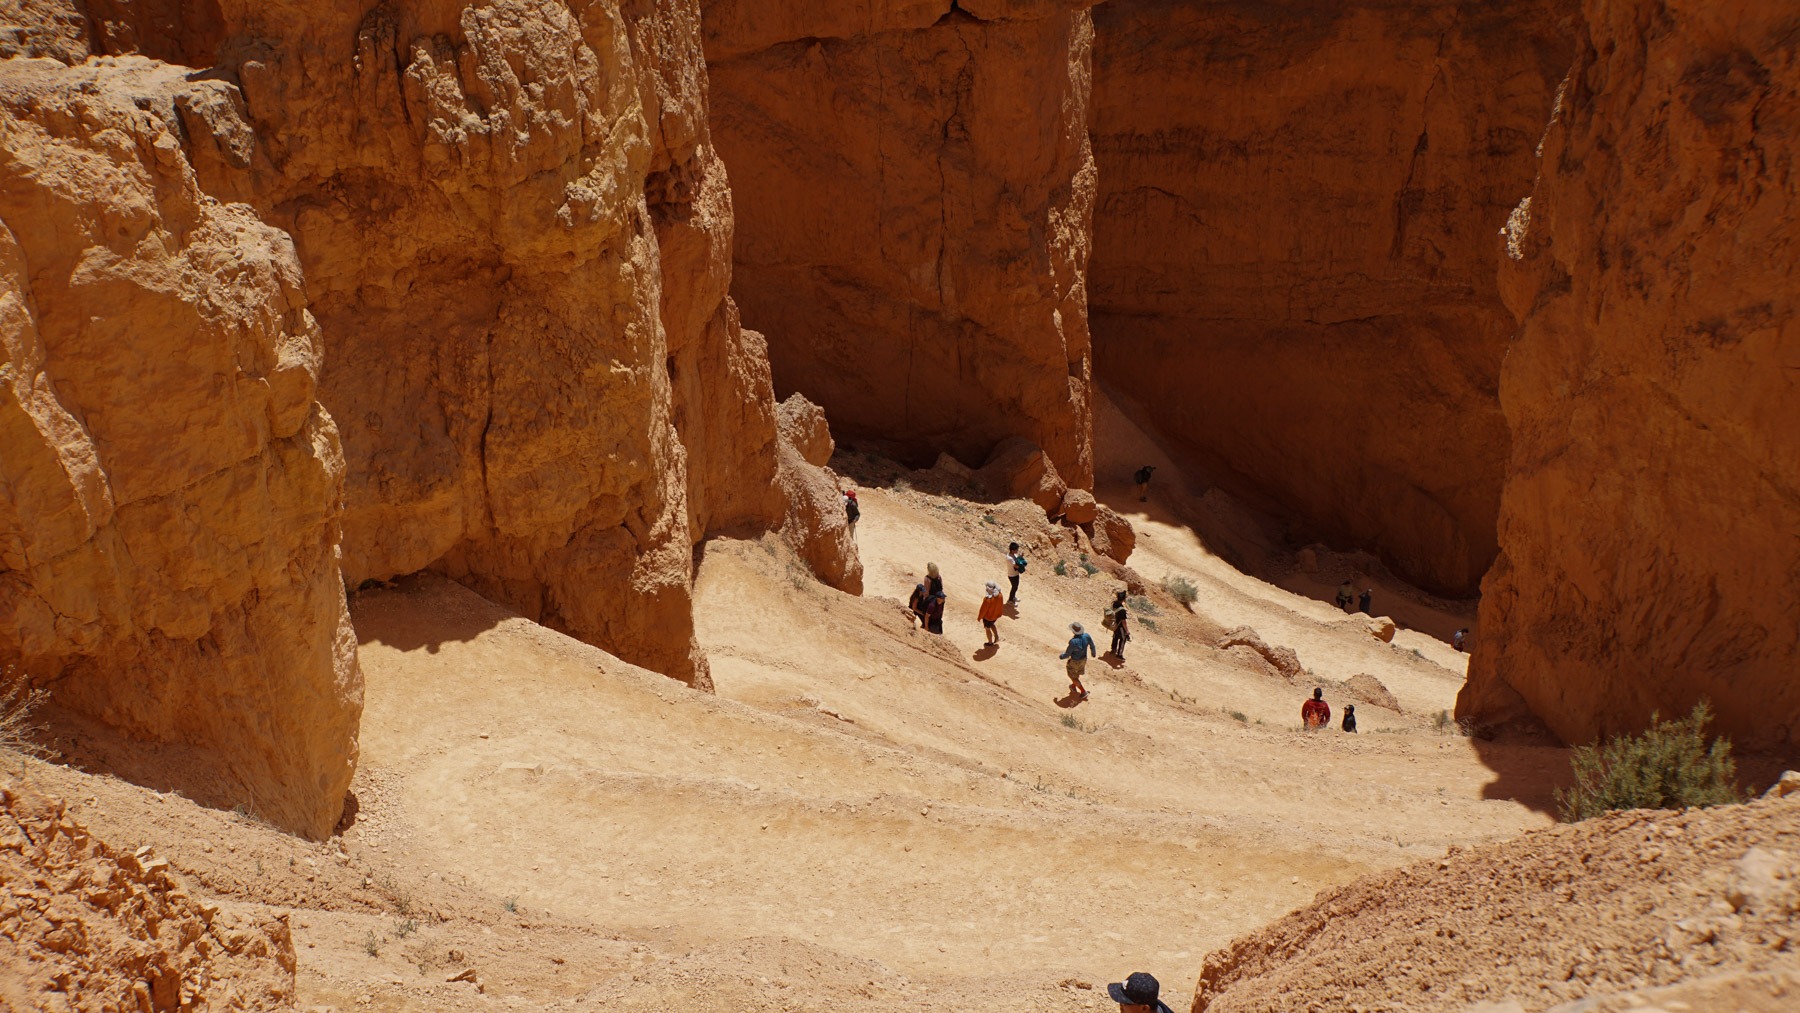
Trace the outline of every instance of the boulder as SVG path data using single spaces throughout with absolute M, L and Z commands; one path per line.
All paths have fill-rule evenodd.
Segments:
M 824 410 L 797 391 L 780 403 L 777 412 L 777 420 L 781 439 L 794 449 L 805 462 L 814 466 L 823 467 L 828 463 L 835 450 L 835 442 L 831 435 Z
M 1022 498 L 1035 502 L 1051 516 L 1058 513 L 1068 488 L 1043 450 L 1030 440 L 1015 437 L 1001 441 L 994 449 L 977 474 L 994 497 L 1003 499 Z
M 1302 681 L 1306 673 L 1295 651 L 1283 646 L 1270 647 L 1251 626 L 1241 626 L 1226 632 L 1214 645 L 1222 650 L 1231 651 L 1235 648 L 1245 648 L 1253 652 L 1269 665 L 1279 675 L 1290 682 Z
M 1397 699 L 1379 680 L 1369 674 L 1356 674 L 1344 683 L 1346 692 L 1363 702 L 1400 713 L 1401 707 Z
M 1385 643 L 1391 643 L 1397 631 L 1396 623 L 1390 617 L 1382 616 L 1378 617 L 1358 616 L 1359 624 L 1371 637 Z
M 1084 489 L 1070 489 L 1065 493 L 1060 507 L 1063 520 L 1078 525 L 1088 525 L 1094 522 L 1098 505 L 1092 493 Z
M 1088 527 L 1093 545 L 1098 552 L 1122 564 L 1128 559 L 1135 547 L 1135 532 L 1129 521 L 1105 505 L 1097 505 L 1093 522 Z

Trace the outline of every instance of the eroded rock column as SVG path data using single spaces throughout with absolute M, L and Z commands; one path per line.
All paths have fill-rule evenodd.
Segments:
M 777 394 L 799 392 L 824 407 L 838 436 L 929 466 L 941 450 L 978 465 L 1002 439 L 1019 435 L 1043 446 L 1071 484 L 1092 483 L 1085 275 L 1095 177 L 1087 136 L 1092 23 L 1085 2 L 934 0 L 873 6 L 838 1 L 773 7 L 748 0 L 702 0 L 714 135 L 731 171 L 738 218 L 735 295 L 747 324 L 767 334 Z
M 1563 0 L 1513 0 L 1489 4 L 1112 1 L 1095 8 L 1094 142 L 1100 182 L 1090 286 L 1098 379 L 1144 416 L 1175 454 L 1203 477 L 1290 523 L 1295 537 L 1375 550 L 1403 576 L 1442 593 L 1471 594 L 1496 552 L 1495 521 L 1508 438 L 1496 395 L 1500 363 L 1514 324 L 1494 286 L 1491 240 L 1534 173 L 1532 154 L 1571 51 Z M 1110 462 L 1119 481 L 1141 462 Z
M 1792 182 L 1800 149 L 1800 63 L 1796 63 L 1791 9 L 1760 3 L 1667 4 L 1637 0 L 1590 0 L 1584 5 L 1577 59 L 1545 140 L 1537 187 L 1513 220 L 1502 261 L 1502 289 L 1522 325 L 1501 374 L 1501 397 L 1513 438 L 1499 528 L 1501 556 L 1484 584 L 1481 631 L 1458 714 L 1495 722 L 1530 710 L 1571 743 L 1644 726 L 1653 710 L 1672 718 L 1707 697 L 1722 729 L 1745 743 L 1791 747 L 1800 737 L 1800 394 L 1800 202 Z

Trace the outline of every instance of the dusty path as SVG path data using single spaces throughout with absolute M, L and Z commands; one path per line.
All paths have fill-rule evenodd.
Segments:
M 1175 997 L 1189 993 L 1206 952 L 1365 872 L 1439 856 L 1449 846 L 1509 837 L 1548 820 L 1520 803 L 1482 797 L 1494 777 L 1469 740 L 1429 727 L 1461 683 L 1454 653 L 1434 642 L 1380 644 L 1315 603 L 1238 575 L 1184 530 L 1143 516 L 1135 566 L 1153 581 L 1166 572 L 1189 575 L 1202 593 L 1193 617 L 1163 596 L 1120 667 L 1090 663 L 1091 699 L 1069 701 L 1058 653 L 1070 619 L 1094 620 L 1114 585 L 1071 562 L 1059 578 L 1041 520 L 1022 504 L 987 506 L 895 488 L 866 488 L 859 534 L 869 595 L 854 599 L 811 582 L 775 541 L 709 544 L 697 580 L 700 632 L 720 692 L 707 697 L 521 619 L 441 578 L 419 577 L 353 600 L 367 688 L 356 821 L 333 843 L 301 847 L 246 820 L 196 809 L 182 819 L 117 819 L 111 831 L 165 847 L 178 867 L 227 883 L 245 901 L 294 911 L 302 1004 L 353 1010 L 540 1008 L 567 1000 L 619 1009 L 773 1010 L 854 1004 L 873 1010 L 966 1008 L 973 987 L 996 1009 L 1109 1009 L 1098 986 L 1137 968 L 1155 970 Z M 1365 671 L 1398 694 L 1405 714 L 1359 705 L 1364 735 L 1296 731 L 1302 687 L 1248 668 L 1210 645 L 1211 630 L 1244 622 L 1293 649 L 1325 685 Z M 999 549 L 1014 532 L 1042 543 L 998 651 L 985 651 L 974 613 L 982 583 L 1004 573 Z M 897 606 L 928 559 L 942 565 L 951 595 L 946 637 L 915 631 Z M 138 789 L 69 775 L 72 792 L 110 793 L 110 811 L 169 812 Z M 474 967 L 484 990 L 444 978 Z

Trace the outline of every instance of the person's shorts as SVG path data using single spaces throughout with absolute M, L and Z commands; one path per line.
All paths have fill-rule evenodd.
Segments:
M 1077 679 L 1084 674 L 1087 658 L 1084 656 L 1067 658 L 1067 673 L 1071 679 Z
M 983 623 L 986 629 L 992 630 L 996 629 L 996 621 L 991 619 L 984 619 Z

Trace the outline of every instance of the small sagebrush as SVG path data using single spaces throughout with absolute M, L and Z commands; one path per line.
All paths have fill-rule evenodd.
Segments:
M 1198 599 L 1198 588 L 1193 582 L 1184 576 L 1176 575 L 1167 575 L 1161 582 L 1161 588 L 1183 606 L 1190 606 Z
M 1067 567 L 1065 561 L 1059 559 L 1053 566 L 1053 572 L 1058 576 L 1067 576 Z
M 0 670 L 0 750 L 38 756 L 39 750 L 31 737 L 37 729 L 30 719 L 33 710 L 47 695 L 43 692 L 30 689 L 25 675 L 10 665 Z
M 1639 808 L 1666 809 L 1715 806 L 1743 801 L 1729 739 L 1721 736 L 1708 743 L 1704 729 L 1713 719 L 1709 704 L 1702 700 L 1684 720 L 1664 721 L 1653 712 L 1650 727 L 1639 735 L 1617 735 L 1602 744 L 1575 748 L 1571 758 L 1575 786 L 1556 792 L 1563 821 L 1574 822 L 1615 810 Z

